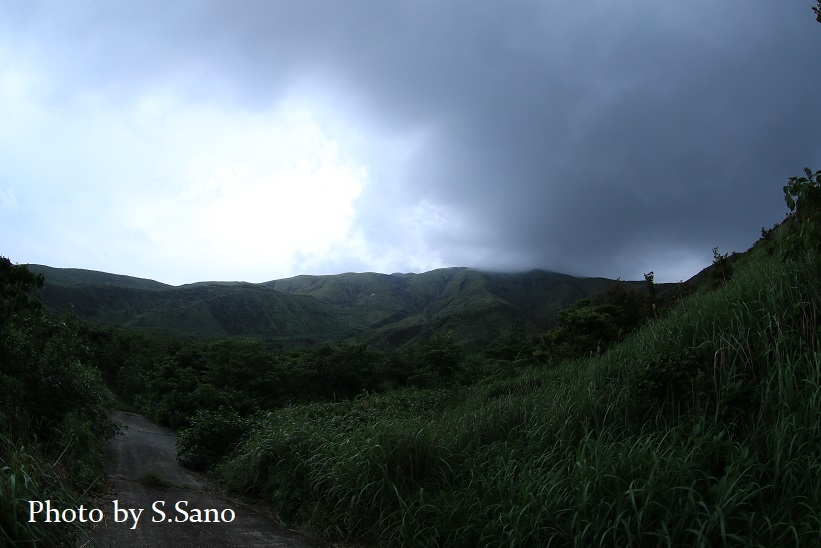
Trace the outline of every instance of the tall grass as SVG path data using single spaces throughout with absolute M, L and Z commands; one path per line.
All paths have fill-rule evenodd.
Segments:
M 427 546 L 749 545 L 756 546 L 821 545 L 821 338 L 819 327 L 821 284 L 816 260 L 787 264 L 762 256 L 740 268 L 731 282 L 715 292 L 698 294 L 599 358 L 566 362 L 553 369 L 532 369 L 513 379 L 454 392 L 403 391 L 346 402 L 289 408 L 270 414 L 264 424 L 218 470 L 229 487 L 262 495 L 278 505 L 284 517 L 328 538 L 352 539 L 384 545 Z
M 7 434 L 0 432 L 0 546 L 73 546 L 81 531 L 78 523 L 52 523 L 45 526 L 41 523 L 29 523 L 29 501 L 38 501 L 51 500 L 54 507 L 60 508 L 71 507 L 76 500 L 77 496 L 61 477 L 62 469 L 58 467 L 56 462 L 50 464 L 34 448 L 27 446 L 21 439 L 15 439 Z

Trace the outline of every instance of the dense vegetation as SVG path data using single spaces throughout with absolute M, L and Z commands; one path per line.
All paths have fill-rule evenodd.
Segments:
M 648 272 L 644 284 L 600 283 L 598 295 L 582 298 L 559 312 L 549 328 L 536 333 L 527 321 L 513 321 L 479 352 L 448 330 L 430 330 L 405 346 L 375 345 L 355 340 L 289 351 L 268 338 L 202 339 L 91 324 L 47 311 L 38 299 L 43 277 L 0 258 L 0 543 L 72 545 L 80 531 L 72 525 L 43 527 L 26 523 L 27 501 L 49 499 L 70 508 L 92 493 L 102 478 L 102 443 L 116 431 L 108 419 L 113 390 L 120 402 L 178 430 L 179 459 L 190 467 L 207 470 L 229 488 L 272 501 L 283 518 L 323 537 L 389 545 L 778 545 L 821 545 L 821 314 L 818 246 L 821 241 L 821 172 L 808 171 L 783 187 L 790 216 L 743 255 L 714 253 L 714 264 L 689 283 L 659 289 Z M 296 278 L 288 290 L 324 293 L 326 299 L 350 299 L 339 279 Z M 527 300 L 500 275 L 483 279 L 510 303 Z M 440 272 L 444 284 L 464 290 L 481 277 Z M 168 291 L 143 280 L 126 278 L 120 290 Z M 213 286 L 193 286 L 192 293 L 214 291 Z
M 322 344 L 363 341 L 371 345 L 396 347 L 421 342 L 436 332 L 452 332 L 460 345 L 477 351 L 497 337 L 499 332 L 518 320 L 532 332 L 546 328 L 555 321 L 558 312 L 580 298 L 593 298 L 611 282 L 602 278 L 582 278 L 536 270 L 524 273 L 506 274 L 484 272 L 466 268 L 447 268 L 416 274 L 349 273 L 326 276 L 303 276 L 257 284 L 233 282 L 206 282 L 174 287 L 147 280 L 78 269 L 58 269 L 30 264 L 31 270 L 47 276 L 42 293 L 43 303 L 57 311 L 67 311 L 96 324 L 135 328 L 150 333 L 214 339 L 239 336 L 259 339 L 280 350 L 316 347 Z M 640 282 L 623 282 L 630 290 L 643 287 Z
M 381 544 L 462 546 L 493 545 L 821 545 L 821 332 L 819 328 L 821 284 L 817 252 L 804 250 L 785 260 L 759 246 L 718 290 L 698 292 L 599 356 L 524 369 L 508 378 L 451 391 L 409 390 L 366 395 L 353 401 L 292 407 L 268 413 L 253 432 L 216 470 L 231 488 L 265 497 L 277 504 L 284 517 L 331 538 L 357 538 Z
M 38 297 L 43 277 L 0 259 L 0 526 L 2 543 L 72 544 L 80 531 L 73 526 L 40 526 L 26 523 L 27 500 L 50 500 L 71 507 L 95 491 L 102 473 L 101 443 L 115 432 L 107 416 L 114 390 L 120 402 L 178 430 L 179 459 L 188 466 L 207 470 L 231 489 L 271 501 L 284 519 L 324 537 L 388 545 L 714 545 L 821 545 L 821 343 L 818 248 L 820 173 L 807 170 L 806 177 L 794 177 L 784 189 L 790 216 L 743 255 L 714 252 L 714 264 L 689 283 L 659 290 L 649 272 L 643 285 L 614 282 L 560 311 L 551 327 L 536 334 L 526 321 L 514 321 L 479 352 L 444 329 L 400 347 L 352 341 L 287 351 L 266 338 L 201 339 L 90 324 L 45 310 Z M 312 280 L 312 291 L 338 292 L 340 285 Z M 140 290 L 145 280 L 125 279 L 131 290 Z
M 365 393 L 386 392 L 401 388 L 425 388 L 466 385 L 495 371 L 495 362 L 475 356 L 471 361 L 476 367 L 467 368 L 462 351 L 448 335 L 434 335 L 421 344 L 403 349 L 374 349 L 363 343 L 349 343 L 285 353 L 266 347 L 263 341 L 239 338 L 216 341 L 184 340 L 174 337 L 159 337 L 138 332 L 91 327 L 86 336 L 96 351 L 95 356 L 104 377 L 124 404 L 149 416 L 160 423 L 179 429 L 180 458 L 186 465 L 205 469 L 226 454 L 243 433 L 248 432 L 267 411 L 311 402 L 348 400 Z
M 261 340 L 236 338 L 214 342 L 122 330 L 87 326 L 84 334 L 106 379 L 126 403 L 177 429 L 180 460 L 192 467 L 208 470 L 232 489 L 274 502 L 283 518 L 325 537 L 392 545 L 574 544 L 643 545 L 811 545 L 821 543 L 821 425 L 821 369 L 817 232 L 819 174 L 809 172 L 784 188 L 792 214 L 784 225 L 763 231 L 761 240 L 746 254 L 714 254 L 714 263 L 692 282 L 660 293 L 648 273 L 644 289 L 612 282 L 596 298 L 580 300 L 559 313 L 554 326 L 536 336 L 518 321 L 480 352 L 469 353 L 452 334 L 437 333 L 422 342 L 400 348 L 379 348 L 357 342 L 286 352 Z
M 821 171 L 807 170 L 783 187 L 790 216 L 743 255 L 714 253 L 714 265 L 689 282 L 661 292 L 647 273 L 645 289 L 599 279 L 584 288 L 534 272 L 511 284 L 506 275 L 470 274 L 459 268 L 418 277 L 370 276 L 353 295 L 342 277 L 299 277 L 248 288 L 235 284 L 193 284 L 176 293 L 159 282 L 112 275 L 38 267 L 58 281 L 49 297 L 52 306 L 110 326 L 104 328 L 46 310 L 41 303 L 43 276 L 0 256 L 0 546 L 74 546 L 81 532 L 77 524 L 29 524 L 28 501 L 49 499 L 56 508 L 78 507 L 101 486 L 104 442 L 117 432 L 108 417 L 115 391 L 121 402 L 178 429 L 179 458 L 189 466 L 209 470 L 229 488 L 272 501 L 285 519 L 326 538 L 408 546 L 551 545 L 821 546 L 821 179 Z M 352 326 L 378 331 L 374 341 L 408 346 L 375 348 L 358 340 L 285 353 L 282 342 L 327 342 L 359 333 Z M 256 339 L 201 340 L 174 335 L 182 323 L 190 336 L 255 335 Z M 493 343 L 469 354 L 489 332 L 499 335 Z M 149 328 L 153 333 L 116 328 L 112 324 Z M 400 286 L 399 310 L 395 292 L 372 289 Z M 821 23 L 821 1 L 813 10 Z M 545 284 L 535 298 L 531 286 Z
M 114 426 L 108 419 L 112 397 L 102 382 L 98 370 L 90 364 L 90 352 L 81 335 L 81 325 L 70 317 L 59 317 L 42 309 L 37 293 L 44 279 L 0 256 L 0 545 L 43 546 L 72 545 L 80 530 L 72 524 L 28 524 L 28 500 L 50 500 L 57 508 L 74 507 L 103 483 L 102 443 L 115 432 Z

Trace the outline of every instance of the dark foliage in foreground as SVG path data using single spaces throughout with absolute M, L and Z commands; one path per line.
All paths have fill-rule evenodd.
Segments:
M 821 313 L 819 172 L 807 171 L 783 188 L 791 216 L 743 255 L 718 254 L 699 285 L 680 285 L 675 294 L 657 292 L 650 272 L 642 294 L 616 281 L 595 299 L 582 299 L 559 313 L 557 325 L 535 338 L 523 323 L 514 323 L 481 353 L 467 354 L 450 332 L 433 332 L 416 344 L 399 349 L 375 349 L 364 343 L 347 343 L 285 353 L 252 338 L 205 341 L 92 326 L 45 311 L 38 300 L 43 278 L 0 257 L 0 544 L 73 545 L 80 532 L 75 526 L 27 524 L 27 501 L 51 499 L 57 505 L 72 507 L 100 482 L 102 463 L 101 443 L 116 431 L 107 417 L 112 400 L 99 372 L 126 403 L 179 430 L 179 457 L 188 466 L 210 470 L 230 488 L 271 500 L 286 519 L 329 539 L 354 539 L 386 545 L 804 545 L 821 545 Z
M 342 402 L 290 407 L 262 416 L 257 427 L 218 468 L 219 476 L 233 489 L 262 496 L 277 504 L 284 517 L 329 538 L 356 539 L 381 545 L 424 546 L 533 545 L 821 545 L 821 370 L 821 284 L 815 255 L 786 262 L 758 251 L 721 289 L 696 294 L 598 356 L 521 370 L 509 378 L 446 391 L 404 390 Z
M 51 500 L 54 506 L 70 507 L 100 484 L 103 477 L 102 443 L 115 432 L 114 426 L 108 419 L 111 402 L 110 394 L 103 384 L 98 371 L 89 362 L 89 352 L 83 341 L 80 324 L 72 318 L 55 316 L 42 308 L 38 293 L 44 279 L 28 271 L 24 266 L 14 265 L 6 258 L 0 256 L 0 545 L 73 546 L 79 531 L 73 524 L 28 523 L 29 500 Z
M 705 285 L 667 311 L 653 307 L 654 321 L 625 313 L 642 307 L 615 291 L 597 303 L 582 301 L 562 313 L 558 327 L 542 337 L 542 351 L 553 352 L 544 365 L 510 370 L 503 376 L 492 375 L 470 386 L 442 391 L 405 389 L 344 402 L 296 406 L 267 413 L 216 471 L 229 487 L 276 502 L 284 517 L 326 537 L 404 546 L 565 545 L 809 546 L 821 544 L 821 373 L 821 270 L 815 240 L 804 238 L 818 213 L 799 189 L 794 210 L 801 211 L 735 263 L 730 274 L 728 256 L 718 255 Z M 615 328 L 621 321 L 639 328 L 625 335 Z M 504 341 L 488 355 L 511 355 Z M 612 343 L 607 350 L 589 352 L 603 343 Z

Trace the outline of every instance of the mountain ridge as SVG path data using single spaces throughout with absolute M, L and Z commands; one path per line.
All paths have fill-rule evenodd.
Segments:
M 489 272 L 465 267 L 443 268 L 421 273 L 347 273 L 328 275 L 301 275 L 261 283 L 209 281 L 173 286 L 152 280 L 82 269 L 62 269 L 33 264 L 28 268 L 45 276 L 46 282 L 42 292 L 43 302 L 53 310 L 73 312 L 83 319 L 102 324 L 173 333 L 186 336 L 216 338 L 234 336 L 257 337 L 282 345 L 310 345 L 356 339 L 375 344 L 398 346 L 422 339 L 434 332 L 453 332 L 455 340 L 467 346 L 478 347 L 495 339 L 516 322 L 522 322 L 531 333 L 548 328 L 559 312 L 580 298 L 594 298 L 615 281 L 607 278 L 581 278 L 560 273 L 536 269 L 522 273 Z M 631 289 L 643 291 L 646 282 L 631 281 L 622 283 Z M 672 284 L 657 284 L 661 289 Z

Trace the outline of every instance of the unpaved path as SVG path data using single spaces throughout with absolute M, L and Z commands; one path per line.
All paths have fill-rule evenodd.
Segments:
M 112 491 L 95 505 L 102 511 L 103 519 L 95 526 L 91 539 L 79 542 L 77 546 L 122 547 L 195 547 L 199 548 L 236 547 L 312 547 L 316 544 L 278 524 L 268 515 L 253 506 L 230 499 L 211 488 L 205 479 L 177 465 L 174 433 L 153 423 L 141 415 L 115 411 L 112 419 L 128 428 L 107 445 L 108 471 Z

